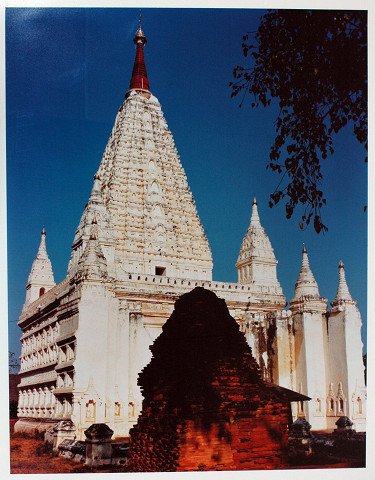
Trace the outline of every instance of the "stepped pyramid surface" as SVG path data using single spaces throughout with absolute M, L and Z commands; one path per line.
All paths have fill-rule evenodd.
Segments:
M 108 263 L 114 262 L 130 273 L 155 274 L 155 266 L 161 268 L 160 273 L 177 277 L 187 277 L 210 280 L 212 276 L 212 258 L 210 248 L 196 209 L 194 201 L 170 131 L 164 118 L 159 102 L 150 92 L 134 90 L 130 90 L 118 113 L 95 180 L 93 191 L 76 233 L 70 268 L 74 268 L 84 248 L 76 253 L 79 246 L 78 239 L 82 237 L 86 242 L 89 235 L 88 225 L 96 218 L 99 233 L 98 238 L 102 240 Z M 114 252 L 110 246 L 114 244 Z
M 119 110 L 98 171 L 95 177 L 92 191 L 74 238 L 68 272 L 74 274 L 92 229 L 91 224 L 96 223 L 95 230 L 108 264 L 110 276 L 119 277 L 117 266 L 124 272 L 208 280 L 212 279 L 212 257 L 209 245 L 196 209 L 194 201 L 170 131 L 164 117 L 159 100 L 150 92 L 143 52 L 143 47 L 147 41 L 140 24 L 134 39 L 137 50 L 129 89 Z

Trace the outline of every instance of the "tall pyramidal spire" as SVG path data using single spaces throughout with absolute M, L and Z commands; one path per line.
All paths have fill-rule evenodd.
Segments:
M 139 28 L 133 40 L 136 45 L 136 54 L 130 85 L 129 90 L 135 89 L 150 90 L 149 81 L 147 76 L 147 72 L 144 58 L 143 47 L 147 42 L 146 38 L 142 30 L 141 25 L 141 15 L 140 13 L 139 22 Z
M 134 39 L 137 51 L 129 89 L 119 110 L 99 167 L 90 199 L 82 216 L 73 244 L 73 251 L 69 269 L 72 274 L 76 272 L 91 232 L 91 224 L 94 217 L 97 221 L 97 240 L 105 257 L 109 276 L 128 277 L 132 273 L 204 280 L 212 280 L 212 258 L 209 245 L 196 209 L 195 203 L 171 133 L 164 117 L 159 101 L 150 91 L 143 54 L 146 38 L 140 25 Z
M 244 284 L 256 284 L 260 286 L 274 286 L 277 293 L 282 293 L 280 285 L 277 279 L 277 274 L 276 269 L 277 263 L 271 243 L 262 226 L 259 218 L 257 201 L 255 197 L 252 203 L 252 213 L 249 227 L 242 243 L 238 259 L 236 265 L 238 272 L 238 282 Z
M 26 287 L 26 300 L 23 308 L 25 309 L 27 306 L 49 290 L 55 286 L 54 277 L 50 260 L 47 253 L 46 244 L 46 232 L 44 226 L 41 235 L 41 239 L 37 255 L 32 265 L 28 280 Z
M 357 302 L 354 302 L 349 291 L 346 280 L 344 266 L 343 262 L 340 259 L 339 266 L 339 282 L 336 296 L 334 301 L 332 303 L 331 301 L 331 306 L 335 306 L 341 303 L 350 303 L 354 304 Z

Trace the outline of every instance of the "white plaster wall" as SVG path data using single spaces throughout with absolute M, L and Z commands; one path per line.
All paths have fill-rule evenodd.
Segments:
M 290 335 L 288 331 L 288 317 L 285 316 L 277 320 L 277 369 L 275 379 L 275 383 L 286 388 L 291 389 L 295 389 L 295 367 L 294 354 L 295 348 L 293 335 Z
M 294 323 L 294 332 L 295 330 L 294 344 L 295 372 L 295 385 L 293 386 L 293 390 L 307 395 L 307 390 L 306 373 L 307 369 L 306 364 L 306 353 L 305 338 L 304 325 L 303 318 L 301 314 L 296 314 L 293 319 Z
M 327 362 L 329 375 L 327 377 L 327 396 L 328 394 L 330 385 L 332 384 L 334 395 L 336 396 L 338 392 L 339 384 L 341 382 L 343 391 L 346 398 L 348 401 L 348 377 L 347 354 L 347 347 L 345 339 L 345 320 L 343 312 L 338 312 L 329 316 L 328 325 L 328 355 Z M 328 412 L 327 423 L 329 428 L 336 428 L 335 422 L 340 418 L 337 415 L 333 416 Z M 351 413 L 349 410 L 349 405 L 347 401 L 344 408 L 346 416 L 351 417 Z
M 345 340 L 347 356 L 348 401 L 349 406 L 349 416 L 352 420 L 354 424 L 354 428 L 358 431 L 365 431 L 365 422 L 366 406 L 365 395 L 364 372 L 364 367 L 362 357 L 363 346 L 360 332 L 362 321 L 358 309 L 353 305 L 348 305 L 344 307 L 345 327 Z M 357 398 L 361 397 L 362 409 L 362 413 L 358 411 Z
M 113 336 L 109 333 L 114 324 L 110 317 L 114 311 L 110 296 L 103 285 L 87 283 L 82 286 L 82 294 L 79 306 L 79 324 L 76 332 L 77 346 L 75 364 L 75 397 L 78 398 L 88 390 L 90 381 L 92 379 L 92 391 L 89 396 L 96 404 L 95 414 L 96 412 L 95 423 L 101 423 L 105 421 L 105 405 L 108 382 L 112 381 L 112 374 L 108 377 L 109 373 L 108 364 L 109 352 L 113 347 Z M 85 426 L 85 400 L 79 406 L 76 402 L 73 409 L 72 419 L 78 430 L 79 436 L 83 437 L 83 429 L 88 427 L 91 422 Z
M 129 317 L 129 402 L 133 402 L 135 406 L 135 413 L 137 417 L 142 407 L 142 395 L 139 386 L 137 385 L 139 372 L 150 362 L 152 355 L 149 348 L 155 339 L 161 332 L 161 326 L 152 329 L 144 327 L 144 318 L 140 309 L 139 311 L 133 311 Z
M 78 328 L 76 332 L 77 344 L 76 360 L 75 364 L 76 372 L 76 387 L 82 389 L 86 389 L 91 375 L 95 380 L 94 384 L 96 388 L 103 393 L 105 392 L 106 382 L 107 367 L 105 359 L 108 352 L 108 329 L 110 305 L 106 290 L 104 286 L 98 284 L 94 285 L 87 284 L 82 286 L 82 293 L 81 300 L 79 304 L 79 321 Z
M 120 418 L 114 418 L 114 430 L 116 435 L 121 436 L 128 435 L 129 430 L 128 413 L 128 406 L 129 400 L 128 396 L 129 390 L 129 377 L 128 373 L 130 364 L 129 359 L 129 312 L 126 305 L 122 305 L 119 310 L 115 331 L 115 350 L 116 352 L 114 368 L 115 373 L 114 380 L 114 392 L 113 401 L 121 403 L 121 413 Z
M 326 429 L 326 421 L 324 412 L 317 413 L 315 402 L 317 395 L 324 401 L 326 394 L 326 374 L 324 340 L 324 323 L 321 313 L 315 312 L 304 312 L 295 316 L 295 329 L 296 333 L 295 338 L 296 380 L 296 390 L 312 398 L 309 402 L 304 402 L 304 409 L 306 418 L 311 425 L 313 430 Z

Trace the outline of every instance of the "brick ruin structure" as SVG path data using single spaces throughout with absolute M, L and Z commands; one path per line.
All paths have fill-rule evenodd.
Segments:
M 138 382 L 144 397 L 142 412 L 137 423 L 131 430 L 130 454 L 131 470 L 136 472 L 175 471 L 271 469 L 288 467 L 286 452 L 288 424 L 290 420 L 290 405 L 286 394 L 263 381 L 257 364 L 245 339 L 236 322 L 230 315 L 224 300 L 220 299 L 212 292 L 199 287 L 183 296 L 176 302 L 174 312 L 164 326 L 163 331 L 150 348 L 153 355 L 151 362 L 140 373 Z

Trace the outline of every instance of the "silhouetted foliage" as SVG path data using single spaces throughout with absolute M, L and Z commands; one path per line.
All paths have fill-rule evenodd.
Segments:
M 269 106 L 273 98 L 279 98 L 279 112 L 275 122 L 276 136 L 271 147 L 268 167 L 282 175 L 280 182 L 270 197 L 269 206 L 273 207 L 286 196 L 286 217 L 290 218 L 299 202 L 305 207 L 300 224 L 301 229 L 306 227 L 312 218 L 316 233 L 328 230 L 321 220 L 321 207 L 327 203 L 320 188 L 322 179 L 321 161 L 334 152 L 332 136 L 351 121 L 356 138 L 367 147 L 367 11 L 331 11 L 271 10 L 262 17 L 256 33 L 244 35 L 242 47 L 245 57 L 251 55 L 254 64 L 249 68 L 238 66 L 233 71 L 236 81 L 230 83 L 233 97 L 243 92 L 240 107 L 249 93 L 253 99 L 251 106 Z
M 16 356 L 14 352 L 10 352 L 9 350 L 8 354 L 9 372 L 9 373 L 14 374 L 18 373 L 19 372 L 20 364 L 19 360 Z

